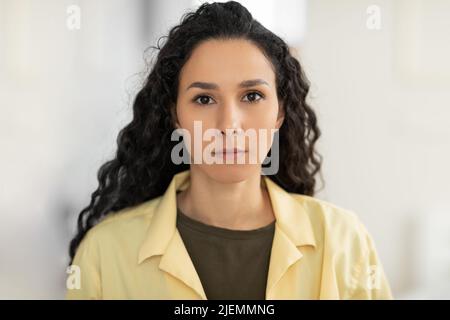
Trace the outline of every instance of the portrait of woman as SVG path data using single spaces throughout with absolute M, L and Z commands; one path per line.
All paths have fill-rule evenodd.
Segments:
M 273 299 L 393 299 L 391 290 L 372 237 L 355 212 L 315 197 L 322 159 L 315 146 L 322 132 L 314 108 L 307 101 L 310 85 L 302 67 L 287 43 L 256 20 L 241 3 L 230 1 L 222 3 L 205 3 L 183 16 L 181 20 L 156 47 L 158 54 L 143 86 L 134 99 L 132 120 L 119 132 L 115 157 L 102 165 L 98 172 L 98 188 L 92 193 L 90 204 L 79 213 L 76 233 L 70 243 L 70 265 L 80 271 L 80 285 L 67 289 L 66 299 Z M 188 161 L 178 161 L 180 141 L 185 148 Z M 214 139 L 205 139 L 202 132 L 213 131 Z M 207 162 L 208 157 L 221 160 L 243 160 Z M 181 132 L 180 140 L 174 139 L 174 132 Z M 243 136 L 243 132 L 254 132 L 255 135 Z M 268 168 L 265 158 L 272 160 Z

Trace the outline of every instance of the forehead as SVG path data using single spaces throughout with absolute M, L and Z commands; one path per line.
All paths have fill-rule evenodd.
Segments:
M 209 40 L 201 44 L 193 50 L 192 55 L 183 67 L 180 76 L 180 84 L 181 88 L 186 88 L 192 81 L 209 81 L 218 83 L 220 87 L 229 85 L 234 86 L 238 83 L 244 80 L 258 78 L 264 79 L 270 84 L 275 83 L 275 75 L 270 62 L 256 45 L 246 40 L 239 39 L 235 40 Z

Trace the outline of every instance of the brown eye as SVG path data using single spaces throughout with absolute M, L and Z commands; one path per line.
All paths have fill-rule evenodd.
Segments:
M 247 94 L 246 97 L 248 97 L 248 102 L 251 103 L 256 103 L 264 97 L 259 93 L 257 92 L 251 92 Z M 257 97 L 258 96 L 261 98 L 257 99 Z
M 207 103 L 211 100 L 211 97 L 205 95 L 201 95 L 194 98 L 193 102 L 198 104 L 201 105 L 207 105 L 211 103 Z

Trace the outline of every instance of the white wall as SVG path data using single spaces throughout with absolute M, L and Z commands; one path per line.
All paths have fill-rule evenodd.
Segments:
M 300 54 L 312 83 L 312 103 L 319 111 L 323 137 L 320 145 L 324 158 L 325 189 L 319 196 L 357 212 L 373 235 L 395 295 L 399 297 L 407 296 L 421 284 L 422 278 L 436 271 L 434 282 L 450 284 L 450 264 L 447 256 L 450 251 L 449 225 L 450 217 L 450 171 L 448 167 L 450 160 L 450 44 L 447 39 L 450 32 L 450 1 L 375 1 L 355 0 L 339 1 L 315 0 L 309 2 L 308 11 L 307 35 Z M 375 3 L 381 10 L 381 30 L 369 30 L 366 26 L 367 15 L 366 9 Z M 417 293 L 419 297 L 450 297 L 448 284 L 445 293 L 435 287 Z M 440 215 L 432 233 L 425 233 L 425 223 L 433 214 Z M 437 261 L 442 261 L 445 256 L 444 270 L 440 270 Z
M 0 143 L 1 147 L 0 230 L 0 298 L 60 298 L 64 289 L 64 272 L 68 257 L 68 242 L 73 231 L 75 214 L 88 204 L 90 194 L 96 187 L 96 173 L 99 166 L 111 155 L 118 131 L 131 115 L 129 105 L 140 80 L 138 73 L 144 69 L 143 50 L 148 45 L 146 19 L 149 14 L 144 1 L 135 1 L 133 6 L 126 0 L 66 1 L 53 0 L 39 1 L 26 0 L 16 1 L 4 1 L 0 1 Z M 75 3 L 81 7 L 81 29 L 71 31 L 66 27 L 67 7 Z

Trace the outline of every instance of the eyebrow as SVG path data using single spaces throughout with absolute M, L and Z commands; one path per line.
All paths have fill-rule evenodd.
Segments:
M 194 82 L 190 85 L 189 85 L 186 91 L 193 87 L 203 89 L 217 90 L 219 87 L 218 85 L 214 83 L 202 82 Z M 259 85 L 265 85 L 269 86 L 269 85 L 265 80 L 261 79 L 252 79 L 250 80 L 246 80 L 239 83 L 238 87 L 244 88 Z

